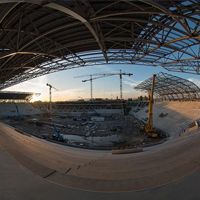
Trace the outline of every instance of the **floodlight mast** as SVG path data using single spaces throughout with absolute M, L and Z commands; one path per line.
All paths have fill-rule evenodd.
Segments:
M 59 90 L 51 85 L 51 84 L 48 83 L 45 85 L 49 87 L 49 110 L 50 116 L 52 113 L 52 88 L 56 90 Z

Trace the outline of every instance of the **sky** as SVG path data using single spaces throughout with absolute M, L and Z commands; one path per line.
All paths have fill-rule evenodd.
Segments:
M 200 76 L 198 75 L 180 73 L 176 73 L 168 71 L 161 67 L 155 67 L 138 65 L 118 64 L 113 65 L 109 64 L 110 65 L 100 65 L 82 68 L 79 68 L 62 71 L 51 74 L 46 75 L 24 82 L 6 89 L 4 90 L 11 91 L 20 91 L 27 92 L 40 93 L 40 96 L 34 96 L 32 101 L 42 100 L 40 101 L 48 101 L 49 97 L 47 83 L 52 85 L 59 90 L 53 90 L 52 95 L 52 101 L 61 101 L 83 99 L 90 99 L 90 82 L 82 82 L 83 79 L 87 79 L 87 77 L 81 78 L 73 78 L 77 76 L 88 75 L 95 73 L 102 73 L 119 72 L 120 68 L 124 72 L 129 73 L 133 73 L 133 76 L 129 77 L 127 76 L 123 76 L 123 96 L 125 99 L 130 98 L 135 98 L 141 95 L 144 95 L 144 93 L 135 90 L 134 87 L 141 82 L 151 76 L 155 73 L 163 72 L 175 75 L 189 80 L 195 83 L 200 86 Z M 98 79 L 93 81 L 93 98 L 115 98 L 120 96 L 120 87 L 119 76 L 114 76 L 105 78 Z

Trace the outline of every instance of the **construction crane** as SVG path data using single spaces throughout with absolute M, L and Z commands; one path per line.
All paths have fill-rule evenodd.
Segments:
M 89 79 L 83 80 L 81 81 L 84 82 L 90 81 L 90 91 L 91 101 L 93 98 L 93 80 L 94 80 L 106 77 L 115 76 L 119 76 L 120 80 L 120 99 L 123 99 L 123 93 L 122 80 L 122 76 L 131 76 L 134 74 L 130 73 L 128 73 L 122 72 L 120 69 L 120 72 L 114 73 L 102 73 L 87 75 L 74 77 L 76 78 L 89 77 Z
M 100 78 L 104 78 L 105 76 L 105 74 L 101 75 L 103 74 L 92 74 L 90 75 L 86 75 L 74 77 L 74 78 L 78 78 L 89 77 L 89 79 L 83 80 L 82 81 L 82 82 L 86 82 L 90 81 L 90 98 L 92 101 L 93 97 L 93 80 L 100 79 Z
M 154 74 L 152 78 L 152 84 L 151 88 L 148 92 L 149 98 L 148 113 L 148 120 L 146 125 L 145 128 L 146 133 L 151 137 L 156 137 L 158 136 L 155 131 L 153 127 L 153 110 L 154 96 L 154 92 L 155 84 L 156 74 Z
M 52 89 L 55 89 L 57 91 L 59 90 L 51 85 L 51 84 L 48 83 L 45 85 L 49 87 L 49 112 L 51 116 L 52 108 Z
M 128 73 L 122 72 L 122 71 L 121 69 L 119 73 L 109 73 L 106 75 L 113 76 L 119 76 L 120 80 L 120 99 L 123 99 L 123 95 L 122 80 L 122 76 L 129 76 L 129 77 L 133 75 L 132 73 Z
M 82 80 L 82 82 L 85 82 L 90 81 L 90 90 L 91 92 L 90 97 L 91 95 L 91 101 L 93 98 L 93 79 L 92 75 L 90 75 L 90 79 L 86 80 Z

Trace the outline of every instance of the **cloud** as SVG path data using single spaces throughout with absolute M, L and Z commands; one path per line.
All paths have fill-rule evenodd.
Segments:
M 142 82 L 143 81 L 139 81 L 127 80 L 129 79 L 125 80 L 124 79 L 123 83 L 131 87 L 132 88 L 136 87 L 136 86 Z

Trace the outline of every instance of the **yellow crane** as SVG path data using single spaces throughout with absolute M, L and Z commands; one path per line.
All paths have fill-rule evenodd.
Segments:
M 155 131 L 153 127 L 153 112 L 154 96 L 154 90 L 155 86 L 156 74 L 154 74 L 152 78 L 152 84 L 151 88 L 148 92 L 149 98 L 148 113 L 148 120 L 146 125 L 145 128 L 146 133 L 151 137 L 157 137 L 158 135 Z

